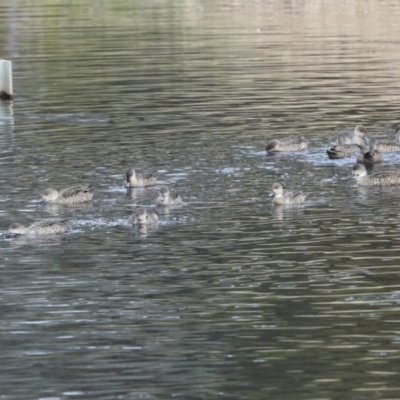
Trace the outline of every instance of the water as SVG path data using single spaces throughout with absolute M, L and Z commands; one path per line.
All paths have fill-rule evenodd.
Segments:
M 353 180 L 347 180 L 354 160 L 329 160 L 325 153 L 340 129 L 351 129 L 360 122 L 366 126 L 368 137 L 393 137 L 398 118 L 400 73 L 398 44 L 400 7 L 395 0 L 359 2 L 282 1 L 90 1 L 65 3 L 21 0 L 0 7 L 0 55 L 14 62 L 14 103 L 0 105 L 1 254 L 0 268 L 1 333 L 0 396 L 4 399 L 155 399 L 174 398 L 207 399 L 392 399 L 400 397 L 398 382 L 400 276 L 398 272 L 400 243 L 398 202 L 400 189 L 357 188 Z M 159 173 L 160 182 L 178 188 L 186 204 L 161 214 L 160 223 L 145 230 L 131 227 L 126 219 L 137 205 L 151 205 L 158 189 L 123 190 L 124 171 L 130 166 Z M 61 188 L 80 183 L 93 183 L 99 188 L 92 202 L 82 207 L 37 207 L 41 191 L 48 187 Z M 28 223 L 45 218 L 70 218 L 73 231 L 57 238 L 5 238 L 4 232 L 12 222 Z M 288 209 L 273 209 L 269 191 L 274 181 L 312 193 L 304 206 Z M 268 139 L 298 133 L 310 139 L 309 151 L 267 158 L 264 149 Z M 377 170 L 397 168 L 400 154 L 387 154 Z

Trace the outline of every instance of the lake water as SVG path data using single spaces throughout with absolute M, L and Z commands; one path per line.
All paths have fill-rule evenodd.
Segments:
M 399 121 L 400 91 L 400 4 L 394 0 L 302 0 L 208 0 L 100 1 L 13 0 L 0 7 L 0 57 L 13 61 L 15 101 L 0 104 L 0 216 L 1 220 L 0 259 L 0 398 L 8 400 L 121 399 L 353 399 L 399 399 L 400 313 L 400 188 L 358 188 L 349 176 L 355 159 L 329 160 L 326 155 L 339 130 L 365 124 L 368 137 L 392 138 Z M 124 171 L 131 166 L 143 171 L 158 171 L 160 183 L 177 188 L 185 204 L 164 211 L 157 226 L 137 230 L 126 221 L 137 205 L 152 205 L 159 188 L 124 190 Z M 86 182 L 98 186 L 93 201 L 81 207 L 38 207 L 36 203 L 45 187 L 61 188 Z M 12 222 L 28 223 L 48 218 L 68 218 L 73 230 L 56 238 L 4 237 Z M 304 207 L 276 209 L 271 206 L 270 187 L 275 182 L 311 193 Z M 310 150 L 267 157 L 264 151 L 268 139 L 300 134 L 310 139 Z M 398 169 L 400 154 L 387 154 L 376 170 Z

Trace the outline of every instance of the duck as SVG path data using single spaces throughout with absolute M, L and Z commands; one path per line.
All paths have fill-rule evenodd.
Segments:
M 146 187 L 153 186 L 156 184 L 157 177 L 157 173 L 149 173 L 145 174 L 137 173 L 136 172 L 133 168 L 128 168 L 126 171 L 126 178 L 125 187 L 128 188 Z
M 337 144 L 327 150 L 327 152 L 329 159 L 339 159 L 354 156 L 359 154 L 361 149 L 367 149 L 367 147 L 363 147 L 356 145 L 345 145 Z
M 133 224 L 137 223 L 137 224 L 141 225 L 149 223 L 154 223 L 158 221 L 159 220 L 158 215 L 155 211 L 148 208 L 147 209 L 143 207 L 139 207 L 134 211 L 128 219 L 129 222 Z
M 272 186 L 272 190 L 275 196 L 273 200 L 273 204 L 277 206 L 282 205 L 299 205 L 304 203 L 308 194 L 304 193 L 301 191 L 295 192 L 284 190 L 280 183 L 274 183 Z
M 338 133 L 337 142 L 340 145 L 356 145 L 363 146 L 368 145 L 368 140 L 366 136 L 366 130 L 364 126 L 362 125 L 357 125 L 354 130 L 355 131 L 351 131 L 343 130 Z
M 300 137 L 290 137 L 280 140 L 275 139 L 268 142 L 266 148 L 267 153 L 281 152 L 288 151 L 302 151 L 308 148 L 309 141 L 302 136 Z
M 42 192 L 42 196 L 43 200 L 39 203 L 67 204 L 74 204 L 87 202 L 91 200 L 96 189 L 95 186 L 89 185 L 79 185 L 72 187 L 63 189 L 59 191 L 49 188 Z
M 160 188 L 159 193 L 156 199 L 155 200 L 155 204 L 159 206 L 163 206 L 178 205 L 182 204 L 182 200 L 181 197 L 178 192 L 174 189 L 170 189 L 166 186 L 164 186 Z
M 352 175 L 356 176 L 357 184 L 361 186 L 395 186 L 400 185 L 400 172 L 375 173 L 370 175 L 369 176 L 366 168 L 364 164 L 358 163 L 352 167 Z
M 33 223 L 27 227 L 19 223 L 14 223 L 10 225 L 8 229 L 8 233 L 14 235 L 47 235 L 60 234 L 66 232 L 69 228 L 68 221 L 64 220 L 46 220 Z
M 382 156 L 381 152 L 377 149 L 377 140 L 372 138 L 369 142 L 369 148 L 365 149 L 358 155 L 357 160 L 358 163 L 369 164 L 375 163 L 382 162 Z
M 395 140 L 394 141 L 384 140 L 378 140 L 376 146 L 377 150 L 381 152 L 382 153 L 386 153 L 391 152 L 400 151 L 400 128 L 399 126 L 396 130 Z

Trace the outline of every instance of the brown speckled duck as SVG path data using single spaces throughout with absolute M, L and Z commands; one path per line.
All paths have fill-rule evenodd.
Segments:
M 154 186 L 156 183 L 157 177 L 157 173 L 148 173 L 144 174 L 138 173 L 132 168 L 128 168 L 126 171 L 126 178 L 125 187 L 130 188 L 134 188 Z
M 14 223 L 10 225 L 8 229 L 8 233 L 14 235 L 46 235 L 59 234 L 63 233 L 67 231 L 69 227 L 67 220 L 46 220 L 44 221 L 39 221 L 33 223 L 27 227 L 19 223 Z
M 357 184 L 361 186 L 396 186 L 400 185 L 400 173 L 396 172 L 376 173 L 369 175 L 366 168 L 364 164 L 358 163 L 352 167 L 352 175 L 356 176 Z
M 272 186 L 272 190 L 275 196 L 273 200 L 273 205 L 299 205 L 304 203 L 308 194 L 306 194 L 300 191 L 299 192 L 295 192 L 284 190 L 280 183 L 274 183 Z
M 59 191 L 52 189 L 47 189 L 42 192 L 43 203 L 67 204 L 83 203 L 92 200 L 93 195 L 96 189 L 94 186 L 90 185 L 87 186 L 83 185 L 63 189 Z
M 278 140 L 276 139 L 272 140 L 267 143 L 266 148 L 267 153 L 281 152 L 290 151 L 302 151 L 307 149 L 309 143 L 308 140 L 301 136 L 302 137 L 290 137 Z
M 361 150 L 360 146 L 356 145 L 344 145 L 336 144 L 328 150 L 327 151 L 328 157 L 331 159 L 339 159 L 354 156 L 359 155 Z

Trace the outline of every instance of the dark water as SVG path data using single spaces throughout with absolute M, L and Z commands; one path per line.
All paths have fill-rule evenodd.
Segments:
M 0 331 L 0 398 L 5 399 L 260 399 L 400 399 L 399 381 L 400 239 L 399 203 L 400 189 L 359 189 L 348 177 L 354 160 L 328 161 L 325 152 L 340 130 L 364 123 L 369 137 L 392 137 L 399 122 L 400 90 L 400 7 L 397 1 L 256 1 L 96 1 L 70 2 L 14 0 L 0 7 L 0 56 L 13 61 L 15 101 L 0 105 L 0 216 L 1 220 Z M 124 172 L 128 166 L 159 172 L 160 182 L 178 188 L 186 204 L 163 213 L 158 224 L 145 230 L 130 227 L 126 219 L 137 205 L 152 205 L 157 189 L 138 189 L 127 193 L 123 187 Z M 99 187 L 93 201 L 82 207 L 36 207 L 41 191 L 48 187 L 60 188 L 87 182 Z M 7 227 L 13 222 L 29 223 L 46 218 L 70 218 L 73 231 L 56 238 L 4 238 Z M 273 209 L 269 192 L 275 180 L 311 193 L 306 205 L 290 209 Z M 310 140 L 309 151 L 267 158 L 263 147 L 270 138 L 286 136 L 299 133 Z M 377 170 L 397 168 L 400 154 L 389 154 Z

